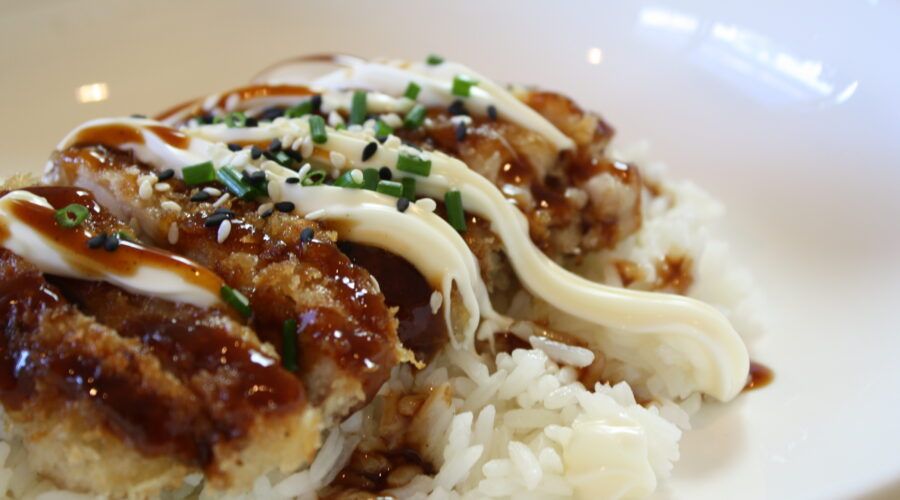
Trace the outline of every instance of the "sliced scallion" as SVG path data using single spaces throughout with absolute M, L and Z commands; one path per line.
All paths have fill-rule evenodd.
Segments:
M 367 190 L 375 190 L 380 179 L 379 173 L 377 169 L 373 168 L 367 168 L 363 170 L 363 177 L 364 179 L 362 187 Z
M 336 179 L 333 185 L 339 187 L 343 187 L 357 189 L 362 188 L 363 184 L 362 183 L 358 183 L 354 180 L 352 175 L 353 171 L 346 171 L 340 176 Z
M 244 317 L 250 317 L 252 314 L 252 310 L 250 306 L 249 301 L 242 293 L 226 285 L 222 285 L 220 292 L 222 299 Z
M 71 204 L 55 212 L 55 218 L 59 225 L 66 228 L 72 228 L 81 224 L 89 215 L 87 208 L 79 204 Z
M 288 319 L 283 322 L 282 329 L 282 348 L 281 352 L 282 358 L 282 366 L 287 370 L 293 372 L 297 371 L 298 367 L 298 350 L 296 330 L 297 328 L 297 319 Z
M 401 179 L 401 183 L 403 187 L 403 196 L 409 200 L 415 200 L 416 184 L 416 179 L 413 177 L 405 177 Z
M 444 198 L 448 221 L 451 226 L 459 232 L 465 232 L 467 228 L 463 207 L 461 194 L 459 190 L 455 189 L 451 189 L 445 193 Z
M 423 104 L 416 104 L 407 114 L 403 121 L 405 129 L 414 130 L 420 127 L 424 121 L 428 109 Z
M 241 175 L 231 167 L 223 167 L 217 170 L 216 175 L 217 179 L 235 196 L 245 200 L 250 200 L 254 199 L 263 193 L 258 188 L 248 183 L 243 180 Z
M 427 64 L 432 65 L 438 65 L 444 62 L 444 58 L 440 56 L 435 54 L 429 54 L 426 60 Z
M 477 85 L 478 81 L 466 75 L 456 75 L 454 78 L 451 90 L 451 94 L 463 97 L 469 97 L 471 87 Z
M 401 183 L 392 181 L 385 180 L 381 180 L 377 183 L 375 191 L 381 193 L 400 198 L 403 194 L 403 187 Z
M 353 94 L 351 106 L 351 111 L 349 119 L 349 123 L 352 125 L 361 125 L 365 122 L 367 111 L 367 93 L 363 91 L 355 91 Z
M 212 161 L 209 161 L 198 164 L 182 168 L 182 175 L 186 185 L 191 186 L 214 181 L 216 177 L 215 169 Z
M 247 123 L 247 117 L 241 112 L 232 112 L 225 116 L 224 121 L 228 128 L 245 127 Z
M 414 82 L 409 82 L 404 92 L 404 96 L 412 100 L 416 99 L 421 89 L 419 85 Z
M 376 123 L 376 127 L 375 134 L 376 137 L 385 137 L 393 133 L 393 128 L 391 127 L 383 121 L 379 119 Z
M 404 152 L 401 152 L 398 157 L 398 161 L 396 167 L 399 170 L 422 176 L 427 176 L 430 174 L 431 166 L 431 161 L 414 156 Z
M 303 186 L 314 186 L 323 184 L 327 177 L 327 173 L 323 170 L 313 170 L 306 174 L 306 176 L 302 179 L 301 184 Z
M 324 119 L 320 116 L 314 115 L 309 117 L 309 123 L 310 133 L 314 142 L 318 144 L 323 144 L 328 141 Z
M 308 100 L 300 103 L 292 107 L 285 110 L 284 115 L 288 118 L 298 118 L 305 115 L 312 113 L 312 102 Z

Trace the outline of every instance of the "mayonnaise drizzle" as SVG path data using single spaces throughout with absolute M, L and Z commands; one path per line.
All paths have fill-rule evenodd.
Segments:
M 163 298 L 172 301 L 192 304 L 201 307 L 210 307 L 220 303 L 218 295 L 203 287 L 185 280 L 182 275 L 162 267 L 141 264 L 133 274 L 121 274 L 112 272 L 100 263 L 82 260 L 77 265 L 73 265 L 72 251 L 47 237 L 29 224 L 19 219 L 12 209 L 12 203 L 21 202 L 33 204 L 50 209 L 54 209 L 47 199 L 27 191 L 14 190 L 0 198 L 0 224 L 5 225 L 9 235 L 0 242 L 1 246 L 26 259 L 38 268 L 43 273 L 86 280 L 104 281 L 136 294 Z M 181 259 L 173 255 L 172 259 Z

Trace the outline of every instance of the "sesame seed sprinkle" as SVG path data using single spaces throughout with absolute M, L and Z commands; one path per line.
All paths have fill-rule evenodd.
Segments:
M 274 208 L 274 204 L 270 202 L 269 202 L 261 204 L 258 208 L 257 207 L 256 214 L 261 216 L 264 212 L 270 211 Z
M 497 111 L 496 107 L 493 105 L 489 105 L 487 108 L 487 114 L 491 121 L 497 121 L 498 118 Z
M 274 138 L 271 142 L 268 147 L 268 151 L 272 153 L 276 153 L 282 150 L 282 141 L 278 138 Z
M 342 154 L 335 151 L 330 151 L 329 158 L 331 162 L 336 168 L 341 169 L 345 166 L 346 162 L 346 157 Z
M 109 252 L 113 252 L 119 248 L 120 242 L 119 237 L 115 234 L 109 234 L 106 238 L 103 244 L 105 250 Z
M 261 157 L 263 153 L 262 149 L 255 145 L 254 144 L 251 148 L 251 157 L 253 160 L 257 160 Z
M 171 190 L 171 185 L 167 183 L 163 182 L 154 185 L 154 189 L 158 192 L 166 192 Z
M 87 240 L 87 246 L 92 249 L 97 249 L 104 245 L 105 241 L 106 241 L 107 237 L 106 233 L 100 233 Z
M 168 199 L 167 201 L 162 202 L 160 206 L 165 210 L 170 212 L 177 213 L 181 213 L 181 206 L 177 203 Z
M 176 222 L 171 222 L 168 229 L 167 239 L 170 245 L 174 245 L 178 242 L 179 236 L 179 228 Z
M 399 212 L 405 212 L 409 207 L 410 203 L 409 199 L 406 198 L 402 196 L 398 198 L 396 205 Z
M 139 191 L 139 198 L 146 200 L 152 197 L 153 191 L 153 185 L 150 180 L 145 180 L 140 184 Z
M 274 210 L 273 208 L 269 208 L 261 213 L 260 216 L 262 218 L 266 218 L 274 214 Z
M 206 187 L 202 190 L 207 193 L 211 196 L 217 197 L 222 195 L 222 191 L 216 188 L 212 187 Z
M 222 221 L 218 228 L 217 235 L 217 241 L 220 245 L 227 239 L 230 234 L 232 227 L 231 221 L 227 220 Z
M 360 184 L 364 182 L 364 176 L 362 171 L 358 169 L 355 169 L 350 172 L 350 176 L 352 181 L 357 184 Z
M 204 222 L 204 227 L 216 227 L 228 218 L 228 214 L 219 213 L 215 213 L 207 218 Z
M 307 135 L 303 140 L 300 149 L 301 154 L 304 158 L 308 158 L 312 156 L 314 149 L 314 145 L 311 136 Z
M 193 202 L 199 202 L 206 201 L 212 196 L 209 192 L 202 190 L 191 196 L 190 201 Z
M 430 303 L 432 314 L 437 314 L 440 309 L 442 305 L 443 300 L 443 296 L 439 291 L 434 291 L 430 298 Z
M 383 180 L 391 180 L 393 176 L 393 174 L 390 168 L 386 166 L 382 166 L 379 170 L 379 178 Z
M 275 209 L 281 212 L 287 213 L 292 212 L 295 208 L 294 203 L 289 201 L 283 201 L 274 204 Z
M 313 239 L 314 235 L 314 231 L 311 227 L 307 227 L 301 230 L 300 235 L 301 244 L 307 244 Z
M 296 184 L 300 183 L 301 179 L 298 177 L 290 177 L 285 180 L 286 185 L 287 184 Z
M 232 143 L 228 143 L 227 146 L 228 149 L 233 152 L 237 152 L 241 150 L 242 146 L 238 144 Z
M 213 206 L 218 207 L 222 205 L 228 201 L 231 197 L 229 193 L 223 193 L 213 204 Z
M 374 155 L 378 148 L 378 142 L 369 142 L 363 150 L 362 155 L 362 161 L 367 161 Z
M 170 179 L 174 177 L 175 173 L 173 169 L 166 169 L 161 172 L 157 173 L 156 176 L 158 181 L 165 181 Z
M 428 212 L 433 212 L 436 208 L 436 203 L 433 199 L 429 198 L 422 198 L 415 202 L 416 206 L 421 209 Z

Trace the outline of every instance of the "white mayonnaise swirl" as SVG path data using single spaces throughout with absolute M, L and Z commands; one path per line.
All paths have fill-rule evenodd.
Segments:
M 0 242 L 0 246 L 24 258 L 34 265 L 43 273 L 72 278 L 87 280 L 104 281 L 136 294 L 163 298 L 172 301 L 191 304 L 201 307 L 209 307 L 221 303 L 218 295 L 206 288 L 184 279 L 183 275 L 164 267 L 142 264 L 131 275 L 113 272 L 103 264 L 102 260 L 78 259 L 71 250 L 49 238 L 31 225 L 17 217 L 12 209 L 12 203 L 28 203 L 49 209 L 54 209 L 47 199 L 27 191 L 14 190 L 0 198 L 0 225 L 5 226 L 8 236 Z M 172 255 L 173 264 L 190 264 L 185 259 Z
M 487 180 L 458 160 L 437 152 L 422 153 L 389 139 L 364 163 L 361 158 L 363 149 L 371 140 L 371 131 L 340 131 L 328 128 L 328 142 L 316 146 L 315 161 L 327 164 L 340 154 L 340 170 L 388 165 L 396 178 L 407 174 L 394 168 L 400 153 L 415 154 L 431 160 L 431 175 L 417 178 L 417 194 L 441 198 L 449 188 L 460 189 L 466 210 L 490 220 L 520 281 L 532 294 L 560 310 L 598 326 L 596 330 L 573 332 L 591 345 L 628 344 L 636 338 L 648 339 L 651 346 L 665 346 L 666 356 L 675 356 L 683 367 L 686 385 L 693 391 L 702 391 L 721 400 L 731 399 L 743 388 L 750 365 L 745 345 L 724 316 L 709 305 L 687 297 L 615 288 L 590 281 L 559 267 L 531 242 L 525 217 Z M 432 280 L 438 274 L 445 305 L 451 303 L 448 283 L 455 282 L 470 314 L 496 326 L 498 320 L 491 308 L 473 256 L 457 234 L 441 219 L 426 210 L 411 209 L 403 213 L 396 212 L 394 198 L 377 193 L 345 189 L 296 187 L 279 181 L 294 173 L 268 160 L 250 166 L 245 152 L 228 152 L 226 142 L 266 142 L 278 137 L 285 144 L 295 143 L 310 134 L 307 119 L 280 119 L 251 128 L 229 128 L 222 124 L 183 129 L 192 139 L 188 150 L 180 150 L 160 140 L 152 140 L 147 120 L 124 119 L 119 122 L 139 128 L 144 136 L 143 144 L 126 144 L 118 146 L 161 168 L 179 168 L 211 159 L 217 167 L 229 165 L 239 168 L 261 168 L 271 173 L 270 182 L 278 181 L 281 189 L 269 190 L 280 198 L 294 201 L 302 213 L 349 222 L 350 232 L 342 237 L 371 243 L 406 258 Z M 656 349 L 643 349 L 628 361 L 652 370 L 654 363 L 668 363 Z M 68 147 L 77 130 L 59 145 L 60 150 Z M 396 234 L 415 227 L 409 239 Z

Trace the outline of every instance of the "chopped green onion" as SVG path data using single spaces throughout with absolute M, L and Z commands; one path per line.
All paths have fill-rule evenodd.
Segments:
M 301 184 L 303 186 L 314 186 L 323 184 L 327 177 L 327 173 L 323 170 L 314 170 L 310 172 L 302 179 Z
M 470 90 L 472 86 L 477 85 L 478 81 L 466 75 L 456 75 L 454 78 L 451 91 L 452 94 L 463 97 L 468 97 L 470 94 Z
M 347 129 L 346 124 L 342 123 L 338 123 L 334 128 L 336 129 L 334 130 L 345 130 Z
M 222 167 L 216 173 L 217 178 L 231 193 L 240 198 L 246 200 L 252 200 L 264 194 L 259 188 L 245 182 L 237 171 L 230 167 Z
M 363 182 L 363 189 L 370 190 L 376 190 L 377 185 L 380 179 L 379 173 L 377 169 L 373 168 L 367 168 L 363 170 L 364 181 Z
M 377 192 L 400 198 L 403 194 L 403 187 L 401 183 L 392 181 L 384 180 L 380 180 L 377 184 L 375 191 Z
M 309 117 L 309 127 L 312 138 L 315 143 L 320 144 L 327 142 L 327 133 L 325 129 L 324 119 L 320 116 L 314 115 Z
M 247 117 L 241 112 L 232 112 L 225 116 L 224 121 L 228 128 L 242 127 L 246 126 Z
M 430 174 L 431 166 L 431 161 L 414 156 L 402 151 L 399 155 L 396 167 L 398 170 L 408 172 L 422 176 L 427 176 Z
M 118 234 L 119 239 L 122 240 L 134 242 L 138 240 L 135 238 L 128 233 L 124 231 L 119 231 Z
M 441 56 L 434 54 L 429 54 L 426 60 L 427 64 L 432 65 L 438 65 L 444 62 L 444 60 Z
M 185 184 L 191 186 L 214 181 L 216 178 L 216 174 L 214 166 L 210 160 L 199 164 L 185 167 L 182 170 L 182 174 Z
M 225 118 L 222 116 L 214 116 L 212 122 L 214 124 L 218 124 L 223 123 L 225 122 Z
M 421 126 L 427 113 L 427 108 L 421 104 L 416 104 L 407 114 L 403 122 L 405 129 L 414 130 Z
M 355 182 L 352 175 L 353 170 L 345 172 L 340 176 L 336 179 L 333 185 L 339 187 L 343 187 L 357 189 L 362 188 L 363 184 Z
M 404 94 L 404 96 L 412 100 L 416 99 L 421 89 L 419 85 L 414 82 L 410 82 L 406 88 Z
M 68 228 L 72 228 L 81 224 L 89 215 L 87 208 L 79 204 L 71 204 L 55 212 L 56 221 L 63 227 Z
M 222 285 L 220 292 L 222 299 L 244 317 L 249 317 L 253 314 L 248 299 L 240 292 L 226 285 Z
M 351 111 L 349 121 L 350 125 L 361 125 L 365 122 L 367 111 L 367 93 L 363 91 L 355 91 L 353 94 L 351 106 Z
M 391 127 L 383 121 L 379 119 L 376 123 L 376 127 L 375 134 L 376 137 L 385 137 L 393 133 L 393 128 Z
M 282 329 L 282 366 L 287 370 L 293 372 L 297 371 L 298 367 L 298 344 L 296 332 L 297 326 L 297 319 L 288 319 L 283 322 Z
M 456 189 L 451 189 L 445 193 L 444 198 L 448 221 L 451 226 L 459 232 L 465 232 L 467 228 L 464 211 L 463 210 L 462 199 L 460 191 Z
M 284 116 L 288 118 L 298 118 L 305 115 L 312 113 L 312 102 L 309 100 L 300 103 L 284 111 Z
M 294 162 L 293 158 L 285 151 L 283 150 L 275 154 L 275 161 L 281 165 L 287 168 L 292 168 Z
M 415 200 L 416 184 L 416 179 L 413 177 L 403 177 L 401 181 L 403 188 L 403 197 L 404 197 L 411 201 Z

